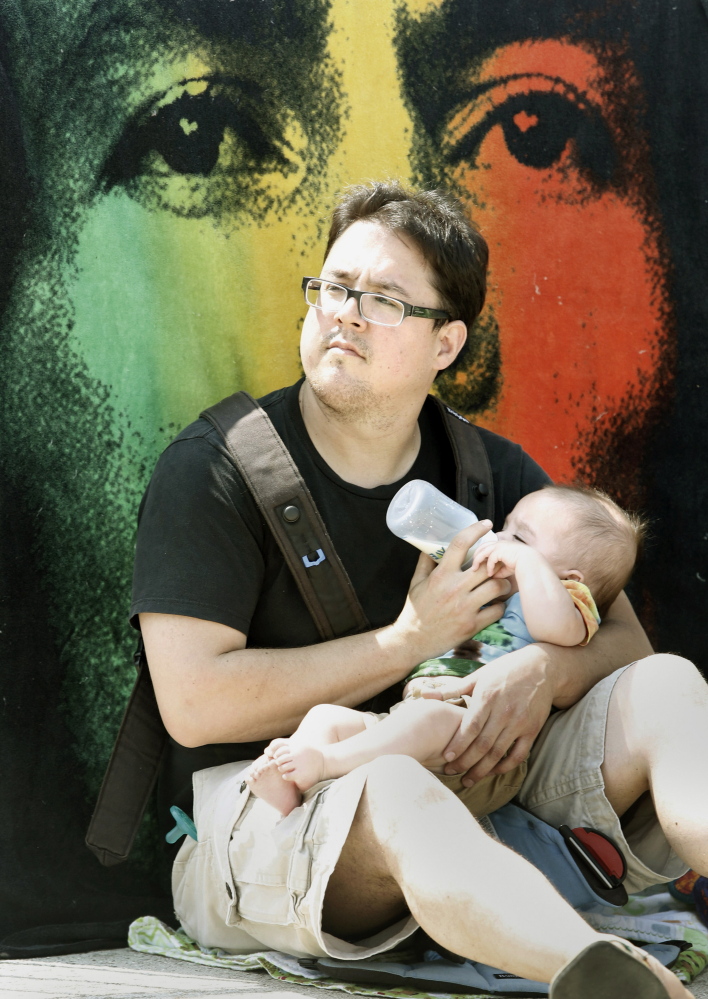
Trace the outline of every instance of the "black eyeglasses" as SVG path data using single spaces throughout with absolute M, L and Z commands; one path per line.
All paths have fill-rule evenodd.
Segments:
M 445 311 L 415 306 L 389 296 L 352 289 L 340 284 L 317 278 L 303 277 L 302 284 L 305 300 L 308 305 L 326 312 L 335 312 L 351 298 L 356 300 L 362 318 L 374 324 L 396 328 L 408 316 L 426 318 L 451 320 L 451 315 Z

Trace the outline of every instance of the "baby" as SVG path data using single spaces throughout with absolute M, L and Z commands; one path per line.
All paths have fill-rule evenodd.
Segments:
M 275 739 L 245 773 L 245 780 L 254 794 L 269 802 L 285 816 L 301 803 L 303 793 L 322 780 L 339 777 L 384 754 L 410 755 L 433 772 L 456 793 L 476 816 L 487 814 L 513 798 L 527 773 L 525 762 L 508 774 L 487 776 L 470 788 L 462 786 L 461 775 L 445 775 L 443 752 L 457 730 L 471 698 L 459 693 L 460 679 L 496 657 L 535 641 L 567 646 L 585 645 L 597 629 L 601 618 L 625 586 L 633 570 L 646 528 L 639 518 L 621 510 L 610 498 L 598 491 L 579 487 L 552 485 L 524 497 L 511 512 L 496 542 L 478 548 L 469 572 L 486 565 L 489 576 L 509 577 L 513 588 L 502 619 L 470 640 L 465 650 L 473 649 L 478 662 L 448 656 L 423 663 L 408 676 L 402 700 L 385 716 L 334 705 L 318 705 L 309 711 L 291 738 Z

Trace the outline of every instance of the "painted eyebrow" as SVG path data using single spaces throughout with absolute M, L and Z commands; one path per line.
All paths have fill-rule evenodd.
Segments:
M 383 280 L 373 282 L 372 287 L 384 291 L 393 292 L 407 300 L 409 296 L 408 292 L 393 282 Z M 328 272 L 339 281 L 346 282 L 354 280 L 351 273 L 338 269 L 332 269 Z

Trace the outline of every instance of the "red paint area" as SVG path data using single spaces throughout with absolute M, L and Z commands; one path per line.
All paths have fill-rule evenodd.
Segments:
M 581 166 L 572 136 L 552 167 L 540 169 L 523 164 L 509 152 L 501 124 L 493 122 L 478 149 L 475 167 L 461 166 L 455 176 L 471 193 L 471 213 L 490 244 L 489 302 L 500 331 L 502 387 L 496 405 L 481 416 L 473 414 L 476 421 L 521 443 L 557 479 L 572 479 L 592 434 L 631 405 L 639 421 L 656 394 L 666 308 L 654 230 L 642 209 L 638 192 L 621 195 L 609 186 L 599 192 Z M 499 79 L 498 73 L 538 73 L 572 82 L 576 89 L 597 98 L 597 64 L 594 79 L 589 79 L 588 52 L 558 41 L 513 47 L 515 60 L 509 54 L 487 63 L 481 76 Z M 522 133 L 538 127 L 538 117 L 522 111 L 510 120 Z M 538 93 L 546 81 L 530 79 L 528 94 Z

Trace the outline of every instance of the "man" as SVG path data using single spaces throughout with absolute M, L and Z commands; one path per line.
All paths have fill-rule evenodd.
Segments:
M 484 522 L 460 533 L 437 568 L 385 532 L 387 501 L 408 478 L 425 477 L 451 492 L 452 458 L 427 396 L 436 375 L 454 362 L 483 303 L 487 248 L 454 200 L 434 192 L 413 194 L 392 183 L 352 189 L 335 212 L 321 278 L 341 288 L 309 300 L 300 346 L 305 380 L 262 401 L 305 478 L 373 627 L 369 632 L 321 643 L 248 493 L 205 420 L 188 427 L 161 458 L 143 504 L 138 541 L 132 614 L 139 616 L 160 711 L 172 738 L 183 747 L 202 747 L 195 757 L 175 747 L 168 796 L 191 769 L 252 757 L 264 740 L 290 733 L 311 706 L 325 702 L 357 706 L 400 682 L 416 663 L 460 644 L 500 616 L 508 583 L 461 569 L 468 547 L 489 528 Z M 412 933 L 418 923 L 453 952 L 545 982 L 562 972 L 552 994 L 570 996 L 561 979 L 579 956 L 584 975 L 591 979 L 599 938 L 532 867 L 494 841 L 437 779 L 408 759 L 389 756 L 313 792 L 286 820 L 240 788 L 240 762 L 199 774 L 194 812 L 200 840 L 183 845 L 174 868 L 175 907 L 184 925 L 203 944 L 237 951 L 270 947 L 300 955 L 365 956 L 389 948 Z M 679 768 L 679 755 L 662 728 L 667 695 L 657 680 L 671 663 L 672 689 L 692 723 L 698 761 L 705 751 L 706 685 L 688 662 L 653 657 L 609 677 L 615 668 L 651 651 L 625 597 L 614 604 L 593 643 L 583 650 L 531 645 L 465 682 L 474 704 L 450 745 L 451 771 L 467 772 L 467 781 L 510 770 L 532 753 L 521 800 L 542 818 L 603 828 L 624 846 L 632 889 L 677 876 L 689 865 L 706 871 L 706 806 L 690 817 L 672 778 Z M 502 520 L 518 498 L 547 481 L 540 469 L 512 443 L 485 433 Z M 669 972 L 655 970 L 666 982 L 659 996 L 687 994 Z M 630 983 L 647 968 L 624 950 Z M 445 851 L 429 850 L 444 837 Z

